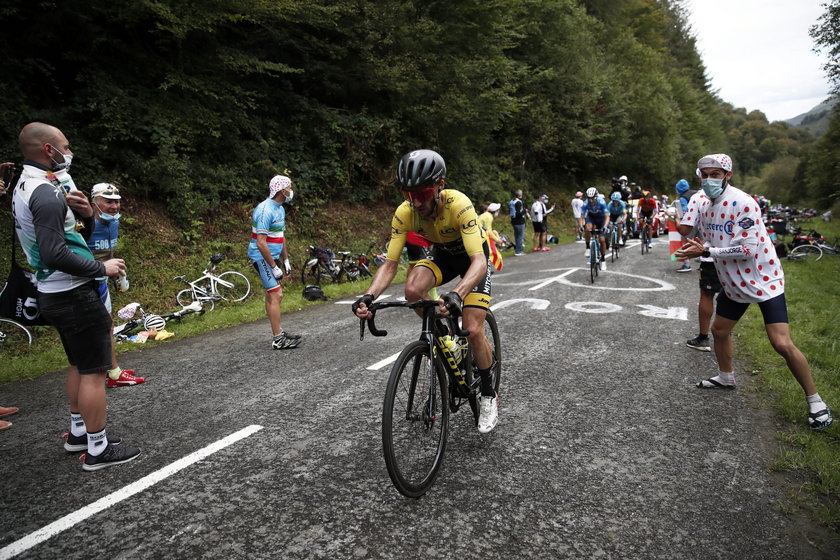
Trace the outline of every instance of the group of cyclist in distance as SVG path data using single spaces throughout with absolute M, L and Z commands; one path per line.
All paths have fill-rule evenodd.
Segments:
M 577 208 L 573 205 L 579 225 L 584 232 L 586 248 L 584 257 L 589 258 L 590 254 L 589 244 L 593 233 L 599 236 L 601 260 L 605 260 L 606 250 L 606 238 L 611 225 L 617 229 L 623 246 L 628 215 L 632 214 L 638 225 L 639 231 L 646 230 L 648 247 L 652 245 L 653 229 L 653 216 L 667 204 L 667 195 L 662 195 L 661 203 L 649 190 L 643 190 L 640 186 L 628 185 L 627 176 L 622 176 L 618 179 L 614 180 L 609 202 L 594 186 L 586 190 L 586 202 L 582 201 Z M 584 196 L 580 191 L 575 194 L 577 201 Z

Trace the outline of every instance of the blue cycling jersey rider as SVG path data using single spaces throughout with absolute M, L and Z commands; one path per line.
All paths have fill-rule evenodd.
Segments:
M 286 275 L 291 272 L 285 237 L 285 210 L 282 205 L 292 200 L 293 194 L 291 178 L 277 174 L 269 183 L 269 197 L 260 203 L 255 209 L 252 216 L 252 237 L 248 249 L 248 255 L 259 274 L 266 292 L 265 307 L 273 333 L 272 348 L 277 349 L 289 349 L 297 347 L 300 343 L 301 336 L 283 331 L 281 324 L 281 312 L 280 308 L 283 295 L 281 283 L 284 273 L 278 264 L 282 259 Z
M 618 230 L 620 244 L 624 246 L 623 234 L 624 224 L 627 213 L 627 207 L 625 203 L 622 199 L 622 193 L 618 191 L 615 191 L 610 195 L 611 201 L 607 206 L 608 212 L 609 210 L 610 223 L 613 223 Z
M 610 214 L 605 203 L 598 199 L 599 194 L 596 188 L 590 187 L 586 192 L 587 201 L 582 208 L 582 214 L 585 220 L 585 240 L 586 246 L 585 257 L 590 258 L 590 252 L 589 245 L 593 229 L 599 230 L 599 242 L 601 253 L 601 261 L 604 261 L 606 249 L 605 231 L 610 222 Z

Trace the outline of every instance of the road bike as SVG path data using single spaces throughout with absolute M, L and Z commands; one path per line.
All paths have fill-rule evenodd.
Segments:
M 612 224 L 611 229 L 610 242 L 611 262 L 615 262 L 619 258 L 620 254 L 620 244 L 622 237 L 619 232 L 619 228 L 616 224 Z
M 0 355 L 7 357 L 22 355 L 31 346 L 33 338 L 31 332 L 23 325 L 11 319 L 0 318 Z
M 217 301 L 241 302 L 249 296 L 251 287 L 250 282 L 246 276 L 236 271 L 228 271 L 216 274 L 216 266 L 225 259 L 223 254 L 218 253 L 211 255 L 209 266 L 205 268 L 201 277 L 191 282 L 186 281 L 185 276 L 178 276 L 174 278 L 191 286 L 176 293 L 176 299 L 179 305 L 186 307 L 193 302 L 198 302 L 207 310 L 213 310 Z
M 601 255 L 599 238 L 602 230 L 600 229 L 594 229 L 591 231 L 590 244 L 590 254 L 589 258 L 591 283 L 595 283 L 595 279 L 598 275 L 601 268 Z
M 335 260 L 335 253 L 330 249 L 317 247 L 310 245 L 308 248 L 309 258 L 301 268 L 301 280 L 304 285 L 320 285 L 322 281 L 340 282 L 345 272 L 344 268 Z
M 139 303 L 132 303 L 125 306 L 117 312 L 117 316 L 127 321 L 126 323 L 113 327 L 113 334 L 116 340 L 120 342 L 127 340 L 135 331 L 141 328 L 148 330 L 147 324 L 151 319 L 159 316 L 167 323 L 172 320 L 180 322 L 183 317 L 195 313 L 201 315 L 206 311 L 199 301 L 193 301 L 188 305 L 179 310 L 158 315 L 146 312 Z M 140 315 L 136 316 L 138 310 Z
M 474 424 L 477 424 L 479 415 L 480 380 L 472 351 L 466 338 L 469 332 L 461 328 L 457 319 L 436 317 L 437 300 L 422 300 L 415 302 L 375 302 L 368 308 L 374 316 L 377 310 L 390 307 L 400 307 L 422 311 L 422 331 L 419 339 L 407 345 L 399 355 L 391 370 L 383 403 L 382 432 L 383 452 L 389 477 L 399 492 L 408 497 L 418 498 L 425 494 L 433 484 L 442 465 L 448 437 L 449 413 L 457 412 L 464 403 L 468 403 L 473 413 Z M 502 351 L 498 328 L 492 312 L 488 310 L 485 318 L 484 331 L 493 351 L 493 364 L 491 368 L 494 389 L 498 395 L 501 375 Z M 387 331 L 377 329 L 373 317 L 367 320 L 360 319 L 360 340 L 364 337 L 365 321 L 371 334 L 375 336 L 387 336 Z
M 642 218 L 640 225 L 641 252 L 642 256 L 650 251 L 649 245 L 650 241 L 650 223 L 648 219 Z

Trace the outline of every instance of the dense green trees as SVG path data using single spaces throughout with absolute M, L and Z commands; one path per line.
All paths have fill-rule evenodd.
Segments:
M 515 186 L 537 191 L 607 185 L 610 177 L 622 174 L 657 190 L 670 192 L 677 178 L 691 176 L 698 154 L 731 149 L 741 172 L 758 178 L 763 167 L 781 157 L 799 157 L 808 135 L 722 103 L 711 92 L 680 2 L 665 0 L 311 0 L 137 0 L 133 2 L 8 0 L 0 10 L 7 32 L 0 49 L 6 85 L 0 111 L 2 159 L 18 159 L 14 134 L 29 120 L 44 120 L 65 130 L 78 156 L 73 172 L 81 186 L 112 179 L 150 198 L 165 201 L 189 231 L 205 211 L 230 201 L 259 199 L 271 174 L 289 168 L 301 192 L 311 203 L 336 198 L 362 203 L 395 196 L 390 187 L 395 159 L 403 152 L 421 146 L 440 150 L 448 160 L 450 184 L 482 199 L 503 197 Z

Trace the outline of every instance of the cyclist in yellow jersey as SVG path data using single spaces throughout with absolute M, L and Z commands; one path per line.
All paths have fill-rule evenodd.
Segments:
M 420 260 L 407 276 L 404 295 L 410 303 L 427 297 L 430 289 L 448 282 L 457 276 L 462 277 L 454 288 L 439 300 L 441 314 L 462 313 L 463 327 L 470 332 L 468 339 L 473 352 L 481 381 L 480 411 L 478 429 L 482 434 L 491 431 L 498 422 L 498 397 L 493 390 L 491 370 L 494 357 L 484 331 L 485 316 L 490 304 L 491 267 L 485 231 L 479 223 L 476 211 L 468 197 L 459 191 L 444 188 L 446 169 L 443 157 L 431 150 L 417 150 L 405 155 L 398 164 L 396 176 L 398 186 L 407 199 L 396 210 L 391 223 L 392 232 L 386 262 L 377 270 L 368 292 L 353 304 L 353 312 L 360 318 L 371 318 L 368 306 L 392 283 L 409 230 L 418 233 L 434 244 L 428 257 Z

